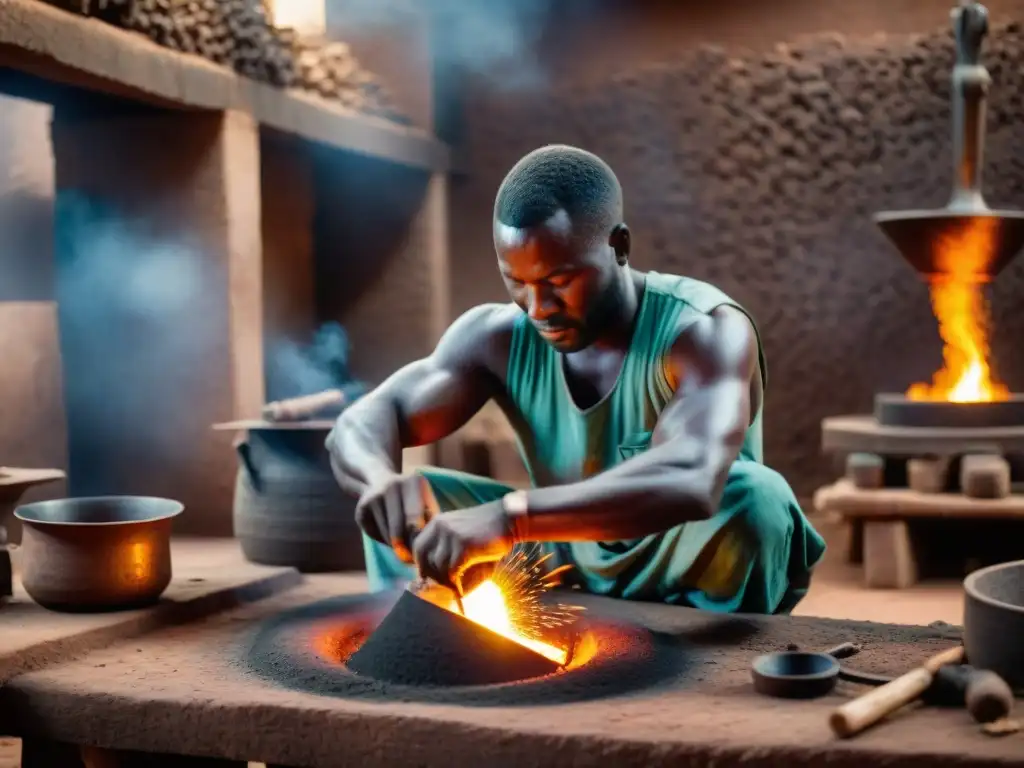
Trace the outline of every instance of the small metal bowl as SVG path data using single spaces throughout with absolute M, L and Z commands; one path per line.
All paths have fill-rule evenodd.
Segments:
M 183 511 L 183 505 L 171 499 L 128 496 L 63 499 L 27 504 L 17 508 L 15 515 L 23 523 L 20 555 L 22 585 L 31 598 L 47 609 L 66 612 L 86 612 L 120 610 L 143 607 L 155 603 L 170 583 L 172 574 L 170 540 L 172 520 Z
M 794 652 L 779 652 L 766 654 L 756 658 L 751 666 L 755 690 L 764 695 L 782 698 L 807 699 L 826 695 L 834 689 L 840 672 L 840 662 L 828 653 Z

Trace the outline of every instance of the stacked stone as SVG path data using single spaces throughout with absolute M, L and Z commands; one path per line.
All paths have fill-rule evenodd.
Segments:
M 403 123 L 409 122 L 395 105 L 390 95 L 370 73 L 363 69 L 345 44 L 301 39 L 291 30 L 272 27 L 262 0 L 50 0 L 53 4 L 78 14 L 90 16 L 146 36 L 159 45 L 206 59 L 231 68 L 242 76 L 281 88 L 299 88 L 360 112 Z

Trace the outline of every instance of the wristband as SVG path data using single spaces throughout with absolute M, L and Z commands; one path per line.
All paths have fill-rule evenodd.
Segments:
M 515 541 L 525 541 L 528 533 L 528 498 L 525 490 L 515 490 L 505 495 L 501 500 L 502 508 L 507 516 Z

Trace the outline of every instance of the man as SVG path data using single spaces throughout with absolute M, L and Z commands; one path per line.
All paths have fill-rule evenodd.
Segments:
M 513 303 L 478 305 L 453 323 L 430 357 L 404 367 L 341 415 L 327 442 L 334 471 L 342 487 L 359 496 L 356 517 L 364 533 L 368 575 L 375 591 L 420 574 L 461 590 L 471 568 L 500 559 L 516 542 L 537 542 L 554 555 L 552 563 L 573 565 L 568 578 L 590 592 L 628 599 L 666 602 L 722 612 L 788 613 L 806 592 L 812 568 L 824 554 L 824 542 L 808 523 L 785 479 L 762 464 L 761 414 L 766 373 L 759 338 L 749 315 L 715 287 L 689 279 L 630 268 L 630 233 L 623 221 L 622 190 L 613 172 L 598 156 L 570 146 L 546 146 L 525 156 L 513 167 L 498 191 L 492 224 L 498 264 Z M 492 398 L 504 410 L 516 432 L 533 487 L 519 492 L 488 479 L 436 469 L 400 475 L 401 449 L 436 442 L 460 428 Z

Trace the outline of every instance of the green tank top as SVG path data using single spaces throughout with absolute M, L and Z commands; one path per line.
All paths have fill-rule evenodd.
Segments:
M 578 408 L 570 393 L 564 373 L 562 355 L 542 339 L 524 314 L 515 322 L 507 374 L 507 390 L 515 410 L 510 416 L 517 435 L 521 455 L 535 487 L 574 482 L 599 473 L 648 448 L 658 416 L 674 395 L 665 374 L 665 357 L 675 340 L 689 324 L 725 304 L 751 315 L 716 287 L 694 279 L 650 272 L 645 275 L 645 286 L 630 345 L 614 388 L 599 402 L 586 410 Z M 746 434 L 740 456 L 758 462 L 763 462 L 761 415 L 760 407 Z M 767 376 L 762 345 L 758 335 L 759 358 L 762 380 L 766 384 Z

